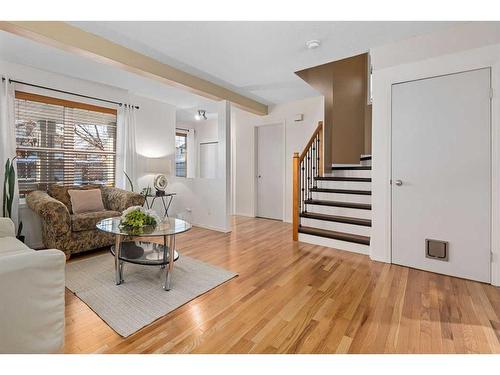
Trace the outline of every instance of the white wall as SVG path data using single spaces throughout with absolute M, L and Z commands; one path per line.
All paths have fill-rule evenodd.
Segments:
M 188 150 L 188 172 L 191 167 L 193 171 L 191 178 L 200 177 L 200 168 L 201 160 L 199 150 L 200 152 L 200 143 L 211 142 L 218 142 L 218 122 L 217 117 L 202 121 L 177 121 L 176 126 L 177 129 L 194 129 L 195 133 L 194 138 L 194 144 L 195 150 Z M 192 166 L 189 164 L 191 163 L 195 164 Z
M 324 101 L 322 96 L 318 96 L 276 105 L 270 109 L 269 116 L 257 116 L 234 108 L 232 117 L 233 145 L 233 192 L 234 196 L 233 203 L 233 212 L 238 215 L 255 216 L 255 133 L 254 128 L 257 126 L 280 123 L 284 124 L 284 152 L 285 172 L 283 177 L 284 189 L 284 221 L 291 222 L 292 214 L 292 161 L 293 153 L 302 151 L 319 122 L 324 120 Z M 303 122 L 294 122 L 294 116 L 300 113 L 304 114 Z
M 380 70 L 390 67 L 423 60 L 471 49 L 479 48 L 488 45 L 500 43 L 500 22 L 471 22 L 437 32 L 424 34 L 398 42 L 375 48 L 370 51 L 370 60 L 374 70 Z
M 197 150 L 196 169 L 197 173 L 196 176 L 200 178 L 207 178 L 206 173 L 208 172 L 210 178 L 217 178 L 218 164 L 218 144 L 212 142 L 218 142 L 218 124 L 217 119 L 210 119 L 205 121 L 197 122 L 196 127 L 196 144 Z M 203 153 L 203 150 L 214 152 L 211 154 Z
M 497 93 L 500 93 L 500 44 L 490 44 L 494 41 L 500 41 L 500 30 L 498 25 L 473 23 L 454 30 L 455 32 L 446 31 L 432 34 L 372 50 L 373 75 L 372 190 L 372 229 L 370 255 L 372 259 L 391 263 L 391 190 L 390 186 L 391 170 L 391 86 L 395 83 L 487 67 L 492 67 L 492 83 L 495 94 L 492 100 L 492 149 L 493 153 L 492 188 L 493 193 L 492 200 L 492 249 L 493 253 L 492 272 L 492 284 L 500 285 L 500 234 L 498 228 L 500 228 L 500 172 L 500 147 L 500 101 Z M 416 61 L 408 62 L 408 58 L 414 58 Z M 444 53 L 438 56 L 440 49 Z
M 127 92 L 123 90 L 60 75 L 17 64 L 0 61 L 0 75 L 16 80 L 39 85 L 57 88 L 63 90 L 93 96 L 97 93 L 104 98 L 115 101 L 126 101 L 127 97 Z M 24 226 L 23 232 L 26 237 L 26 243 L 32 247 L 42 247 L 41 230 L 40 219 L 25 204 L 21 204 L 19 210 L 19 217 L 22 221 Z M 66 95 L 37 89 L 30 87 L 16 84 L 16 89 L 48 95 L 61 98 L 69 98 Z M 83 100 L 91 104 L 102 105 L 102 103 L 90 100 Z
M 172 204 L 174 214 L 189 221 L 195 225 L 225 232 L 231 231 L 228 217 L 229 211 L 226 200 L 230 198 L 230 193 L 227 189 L 227 184 L 230 180 L 230 175 L 226 172 L 226 149 L 225 134 L 230 126 L 226 111 L 226 102 L 220 102 L 217 120 L 210 120 L 198 122 L 178 122 L 177 127 L 189 129 L 195 128 L 195 143 L 198 150 L 200 142 L 218 141 L 217 177 L 213 179 L 200 178 L 198 171 L 194 178 L 172 177 L 171 190 L 178 194 Z
M 148 157 L 165 157 L 171 161 L 171 170 L 168 190 L 177 193 L 169 212 L 170 216 L 184 215 L 188 220 L 192 219 L 195 224 L 202 226 L 225 231 L 229 231 L 226 207 L 225 182 L 226 174 L 217 180 L 175 178 L 175 107 L 169 104 L 131 94 L 125 90 L 96 83 L 56 74 L 16 64 L 0 61 L 0 73 L 13 79 L 26 82 L 92 96 L 96 96 L 113 101 L 131 103 L 141 107 L 136 113 L 137 127 L 136 135 L 138 158 L 138 185 L 134 190 L 139 191 L 144 187 L 152 185 L 153 175 L 145 174 L 144 159 Z M 34 247 L 42 247 L 40 219 L 25 204 L 20 207 L 20 217 L 23 222 L 27 245 Z M 218 139 L 219 122 L 215 122 L 210 126 L 199 130 L 201 139 Z M 56 93 L 52 91 L 37 90 L 31 87 L 19 87 L 19 89 L 67 99 L 76 100 L 74 96 Z M 77 100 L 103 106 L 102 102 L 79 98 Z M 158 199 L 155 203 L 155 208 L 161 213 L 163 209 L 161 203 Z M 192 214 L 186 215 L 186 209 L 190 209 Z M 221 147 L 226 147 L 224 142 Z
M 130 95 L 129 102 L 140 107 L 136 114 L 136 149 L 138 156 L 137 166 L 138 174 L 138 185 L 134 191 L 139 192 L 144 188 L 148 186 L 153 187 L 154 174 L 146 174 L 146 158 L 163 158 L 170 161 L 171 170 L 167 177 L 170 182 L 171 176 L 175 174 L 175 116 L 176 110 L 174 106 L 146 98 L 134 95 Z M 164 210 L 162 203 L 160 199 L 156 199 L 153 207 L 159 214 L 163 214 Z M 169 214 L 175 215 L 174 211 L 169 210 Z M 170 191 L 169 186 L 166 191 Z
M 210 119 L 205 121 L 198 121 L 192 125 L 196 131 L 197 144 L 204 142 L 218 141 L 218 119 Z

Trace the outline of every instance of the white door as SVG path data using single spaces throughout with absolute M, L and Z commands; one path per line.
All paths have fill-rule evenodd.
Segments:
M 256 141 L 257 165 L 256 169 L 257 203 L 257 217 L 283 220 L 283 129 L 281 124 L 276 124 L 257 127 L 256 133 Z
M 490 68 L 396 84 L 392 88 L 392 263 L 485 282 L 490 282 L 491 184 Z M 427 246 L 426 240 L 444 241 L 448 244 L 433 241 Z

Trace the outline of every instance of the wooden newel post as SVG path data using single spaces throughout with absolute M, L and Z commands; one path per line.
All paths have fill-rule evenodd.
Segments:
M 299 217 L 299 205 L 300 183 L 300 157 L 298 152 L 295 152 L 293 158 L 293 210 L 292 214 L 293 236 L 293 240 L 298 241 Z

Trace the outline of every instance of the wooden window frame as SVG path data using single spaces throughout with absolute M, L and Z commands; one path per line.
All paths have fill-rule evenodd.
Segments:
M 47 104 L 57 105 L 66 107 L 75 108 L 97 112 L 105 113 L 110 114 L 117 115 L 117 110 L 112 108 L 104 107 L 78 102 L 46 96 L 22 91 L 15 91 L 15 98 L 25 100 Z

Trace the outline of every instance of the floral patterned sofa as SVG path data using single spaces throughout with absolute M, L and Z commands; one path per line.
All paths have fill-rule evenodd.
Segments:
M 122 211 L 131 206 L 142 206 L 145 198 L 139 194 L 112 187 L 92 185 L 80 186 L 70 186 L 52 185 L 47 192 L 41 191 L 34 191 L 27 195 L 26 200 L 28 206 L 42 218 L 42 235 L 44 246 L 48 248 L 54 248 L 62 250 L 68 258 L 73 254 L 111 245 L 115 242 L 113 235 L 98 231 L 95 225 L 102 219 L 121 215 Z M 105 211 L 73 214 L 68 189 L 88 189 L 90 188 L 100 188 L 103 200 Z

